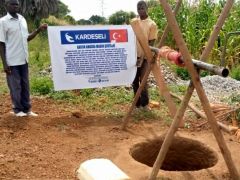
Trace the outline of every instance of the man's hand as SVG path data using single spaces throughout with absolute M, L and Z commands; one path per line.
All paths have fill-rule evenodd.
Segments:
M 37 29 L 30 34 L 29 35 L 27 39 L 29 41 L 30 41 L 35 38 L 37 34 L 38 34 L 42 31 L 47 29 L 48 25 L 46 24 L 41 24 Z
M 45 24 L 41 24 L 38 28 L 37 31 L 40 32 L 46 30 L 48 26 L 48 24 L 44 23 Z
M 4 72 L 8 75 L 12 74 L 11 73 L 11 69 L 8 65 L 4 65 Z

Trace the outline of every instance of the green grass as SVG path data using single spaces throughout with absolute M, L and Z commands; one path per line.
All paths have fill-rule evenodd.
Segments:
M 33 76 L 38 74 L 40 71 L 48 69 L 51 63 L 50 60 L 50 55 L 48 42 L 47 38 L 43 37 L 41 36 L 42 35 L 38 36 L 33 40 L 29 43 L 29 59 L 30 71 Z
M 38 77 L 40 76 L 36 77 L 36 76 L 32 78 L 31 79 L 31 92 L 36 95 L 45 95 L 50 94 L 53 90 L 53 84 L 51 79 L 47 77 Z
M 106 87 L 108 88 L 94 89 L 85 89 L 80 91 L 80 101 L 83 105 L 83 106 L 92 110 L 102 111 L 107 112 L 115 111 L 116 112 L 121 112 L 122 109 L 119 109 L 119 107 L 124 106 L 130 103 L 133 97 L 132 92 L 123 87 Z
M 235 79 L 239 81 L 240 81 L 240 65 L 236 67 L 234 67 L 231 71 L 230 76 Z
M 6 93 L 10 91 L 8 90 L 6 80 L 5 75 L 6 74 L 2 73 L 0 75 L 0 94 L 6 94 Z

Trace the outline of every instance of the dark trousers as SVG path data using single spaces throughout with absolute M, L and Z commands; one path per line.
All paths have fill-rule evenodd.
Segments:
M 134 95 L 135 95 L 139 87 L 142 80 L 147 69 L 148 64 L 147 61 L 148 60 L 144 60 L 141 67 L 138 67 L 137 70 L 136 76 L 132 84 L 133 89 L 134 93 Z M 148 85 L 147 82 L 143 89 L 137 102 L 136 105 L 138 107 L 142 106 L 143 107 L 149 104 L 148 86 Z
M 10 92 L 11 97 L 13 106 L 13 111 L 16 113 L 22 111 L 26 113 L 30 110 L 31 106 L 30 101 L 29 82 L 29 75 L 28 68 L 28 64 L 24 64 L 24 65 L 15 66 L 11 66 L 11 74 L 9 75 L 7 75 L 7 81 Z

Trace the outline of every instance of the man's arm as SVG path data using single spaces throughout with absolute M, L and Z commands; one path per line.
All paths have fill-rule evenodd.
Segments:
M 5 73 L 10 74 L 11 72 L 11 70 L 7 63 L 6 58 L 6 46 L 4 42 L 0 42 L 0 55 L 2 60 L 3 66 Z
M 30 34 L 29 35 L 27 40 L 30 41 L 35 38 L 37 34 L 38 34 L 42 31 L 47 29 L 47 24 L 43 24 L 41 25 L 34 31 Z

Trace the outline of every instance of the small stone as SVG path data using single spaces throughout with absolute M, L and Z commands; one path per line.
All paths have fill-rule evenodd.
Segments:
M 81 112 L 77 111 L 73 111 L 72 114 L 72 116 L 76 117 L 77 118 L 83 117 L 82 116 Z

